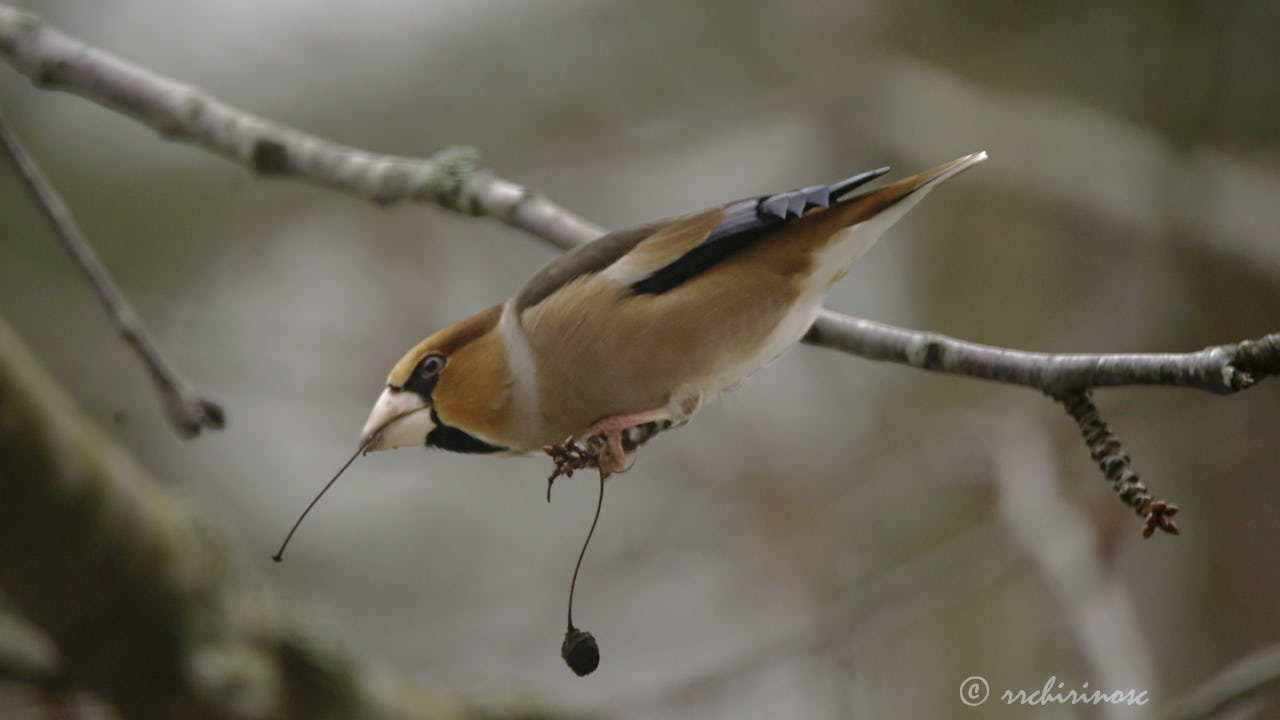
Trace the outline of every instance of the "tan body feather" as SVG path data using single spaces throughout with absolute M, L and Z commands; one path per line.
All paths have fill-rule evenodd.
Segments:
M 723 217 L 723 207 L 680 218 L 642 242 L 603 271 L 582 275 L 521 314 L 521 326 L 536 358 L 541 405 L 538 432 L 526 439 L 530 449 L 557 442 L 606 417 L 665 407 L 677 418 L 703 398 L 731 388 L 802 337 L 831 284 L 838 280 L 884 228 L 873 228 L 873 238 L 860 238 L 840 231 L 877 216 L 933 183 L 962 169 L 963 159 L 894 183 L 846 203 L 811 210 L 801 218 L 780 225 L 757 242 L 671 290 L 658 294 L 631 294 L 628 285 L 698 245 Z M 839 242 L 851 245 L 847 253 L 829 252 Z M 790 328 L 779 328 L 792 312 L 799 316 Z

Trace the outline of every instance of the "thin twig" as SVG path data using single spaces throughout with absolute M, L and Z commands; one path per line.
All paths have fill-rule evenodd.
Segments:
M 27 152 L 0 112 L 0 143 L 24 180 L 25 184 L 54 228 L 58 237 L 94 290 L 121 336 L 136 352 L 147 369 L 161 397 L 166 416 L 173 427 L 183 437 L 195 437 L 203 428 L 220 429 L 224 422 L 224 413 L 221 407 L 199 395 L 163 357 L 137 315 L 120 291 L 77 226 L 67 206 Z
M 1179 535 L 1179 529 L 1172 519 L 1180 509 L 1163 499 L 1154 497 L 1132 468 L 1130 457 L 1119 440 L 1106 425 L 1087 390 L 1075 392 L 1056 398 L 1076 422 L 1093 458 L 1109 481 L 1120 500 L 1144 518 L 1143 537 L 1150 538 L 1157 528 L 1172 535 Z
M 1035 419 L 1014 416 L 1003 421 L 998 441 L 991 444 L 992 478 L 1000 514 L 1016 544 L 1035 565 L 1061 609 L 1048 611 L 1057 621 L 1060 616 L 1075 637 L 1075 647 L 1091 669 L 1091 674 L 1115 687 L 1135 688 L 1155 693 L 1155 674 L 1150 648 L 1124 578 L 1109 569 L 1102 552 L 1098 529 L 1078 503 L 1062 492 L 1051 441 L 1045 428 Z M 1097 708 L 1098 718 L 1132 717 L 1131 708 L 1106 705 Z

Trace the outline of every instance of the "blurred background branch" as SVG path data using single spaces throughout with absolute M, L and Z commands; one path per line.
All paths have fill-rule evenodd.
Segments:
M 200 395 L 172 366 L 163 356 L 137 314 L 118 288 L 77 226 L 69 209 L 13 132 L 2 112 L 0 112 L 0 144 L 21 176 L 27 188 L 50 222 L 56 234 L 99 298 L 115 328 L 140 358 L 160 396 L 167 419 L 178 434 L 187 438 L 196 437 L 204 428 L 219 429 L 224 425 L 224 411 L 220 406 Z
M 58 688 L 87 690 L 105 698 L 126 718 L 449 718 L 538 716 L 534 709 L 482 710 L 409 686 L 386 670 L 360 660 L 319 631 L 314 620 L 245 580 L 241 562 L 218 532 L 169 495 L 131 456 L 99 431 L 41 367 L 6 322 L 0 318 L 0 579 L 11 605 L 47 634 L 59 653 L 56 671 L 19 657 L 0 656 L 0 680 L 30 684 L 48 691 Z
M 1163 707 L 1157 715 L 1160 720 L 1206 720 L 1251 715 L 1264 709 L 1258 697 L 1260 693 L 1280 680 L 1280 645 L 1263 646 L 1263 648 L 1233 663 L 1200 685 Z

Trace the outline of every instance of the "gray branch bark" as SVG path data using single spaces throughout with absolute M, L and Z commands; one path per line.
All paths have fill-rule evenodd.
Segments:
M 836 349 L 873 360 L 888 361 L 928 370 L 1034 388 L 1058 398 L 1086 388 L 1132 385 L 1159 385 L 1185 387 L 1226 394 L 1244 390 L 1263 378 L 1280 371 L 1280 333 L 1272 333 L 1261 338 L 1184 353 L 1083 354 L 1054 354 L 1019 351 L 958 340 L 941 334 L 907 330 L 824 310 L 805 338 L 806 342 Z
M 429 158 L 414 158 L 370 153 L 275 123 L 219 101 L 194 88 L 139 67 L 52 28 L 34 14 L 0 4 L 0 56 L 39 87 L 73 92 L 151 127 L 167 139 L 188 143 L 219 154 L 260 174 L 301 180 L 385 204 L 408 200 L 431 202 L 458 212 L 493 217 L 564 248 L 598 237 L 603 231 L 522 186 L 478 169 L 478 153 L 467 147 L 449 147 Z
M 451 146 L 427 159 L 382 155 L 335 143 L 258 117 L 86 44 L 46 25 L 38 16 L 0 5 L 0 56 L 39 86 L 75 93 L 154 128 L 165 138 L 202 147 L 265 175 L 298 179 L 386 204 L 408 200 L 434 203 L 452 211 L 495 218 L 565 250 L 598 237 L 605 231 L 533 191 L 481 168 L 475 150 Z M 917 368 L 1033 387 L 1055 396 L 1089 387 L 1141 384 L 1177 385 L 1222 393 L 1235 392 L 1276 371 L 1280 360 L 1280 332 L 1258 340 L 1264 361 L 1242 369 L 1242 347 L 1228 346 L 1181 354 L 1069 355 L 1020 352 L 966 342 L 932 333 L 907 330 L 823 310 L 804 341 L 871 359 L 906 364 Z

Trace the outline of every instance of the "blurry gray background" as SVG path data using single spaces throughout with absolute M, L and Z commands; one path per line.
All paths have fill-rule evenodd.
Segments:
M 1280 382 L 1232 398 L 1161 388 L 1101 391 L 1097 401 L 1154 491 L 1182 504 L 1183 537 L 1140 540 L 1138 519 L 1114 499 L 1062 410 L 1032 393 L 799 347 L 706 410 L 688 427 L 649 443 L 631 472 L 612 481 L 578 589 L 576 619 L 600 639 L 604 661 L 589 680 L 574 678 L 557 657 L 570 572 L 596 500 L 594 476 L 560 480 L 551 506 L 543 500 L 546 458 L 502 460 L 403 450 L 360 460 L 303 525 L 283 566 L 267 560 L 299 510 L 349 453 L 391 363 L 427 333 L 504 298 L 555 252 L 513 229 L 419 205 L 387 209 L 305 185 L 268 181 L 75 97 L 38 91 L 9 68 L 0 68 L 0 102 L 172 359 L 230 413 L 227 430 L 184 443 L 162 421 L 152 389 L 8 169 L 0 170 L 0 309 L 98 421 L 237 539 L 263 581 L 310 605 L 352 645 L 425 682 L 484 700 L 515 695 L 627 718 L 1028 717 L 992 699 L 978 712 L 959 703 L 960 681 L 983 674 L 994 691 L 1041 688 L 1051 675 L 1073 688 L 1138 688 L 1162 705 L 1280 635 L 1280 569 L 1275 521 L 1280 502 Z M 23 3 L 69 34 L 251 111 L 371 151 L 425 156 L 450 143 L 475 144 L 492 167 L 612 229 L 746 195 L 829 181 L 887 163 L 903 176 L 981 148 L 992 158 L 927 198 L 833 292 L 827 306 L 855 315 L 1003 346 L 1050 351 L 1186 351 L 1280 330 L 1280 97 L 1280 6 L 1273 2 L 759 2 L 439 0 L 420 2 L 61 0 Z M 1047 706 L 1036 717 L 1137 716 L 1128 709 Z M 10 691 L 0 697 L 21 718 L 32 699 Z

